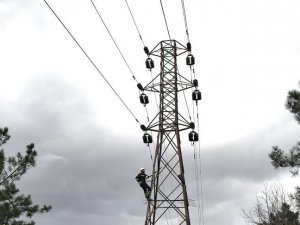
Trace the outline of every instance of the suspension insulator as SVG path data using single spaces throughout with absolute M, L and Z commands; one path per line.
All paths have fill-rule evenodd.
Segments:
M 140 128 L 144 131 L 148 130 L 147 129 L 145 125 L 141 125 Z
M 137 86 L 139 90 L 144 91 L 144 90 L 143 86 L 139 83 L 138 82 Z
M 195 129 L 195 124 L 192 122 L 189 124 L 191 129 Z
M 194 132 L 196 131 L 191 131 L 189 134 L 189 141 L 194 142 L 198 141 L 199 139 L 198 133 Z
M 140 95 L 140 102 L 145 105 L 149 103 L 149 99 L 147 95 L 143 93 L 143 94 Z
M 154 68 L 154 62 L 151 58 L 147 58 L 145 62 L 146 64 L 146 68 L 152 70 L 150 69 Z
M 191 66 L 195 64 L 195 57 L 191 54 L 189 54 L 186 59 L 186 64 L 190 66 Z
M 192 100 L 196 101 L 201 100 L 201 92 L 198 90 L 194 90 L 192 94 Z
M 153 142 L 152 137 L 150 134 L 146 133 L 143 135 L 143 142 L 147 144 L 148 144 Z
M 191 43 L 189 41 L 187 44 L 187 49 L 190 53 L 191 49 Z
M 198 87 L 198 80 L 196 79 L 194 79 L 193 82 L 194 87 Z
M 148 55 L 149 55 L 149 51 L 148 47 L 144 47 L 144 52 Z

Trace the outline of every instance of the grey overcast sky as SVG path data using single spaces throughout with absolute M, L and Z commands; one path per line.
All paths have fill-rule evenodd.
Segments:
M 18 185 L 22 192 L 31 194 L 36 203 L 53 205 L 51 213 L 35 217 L 37 224 L 48 225 L 105 225 L 134 225 L 143 224 L 146 208 L 141 189 L 133 179 L 141 166 L 150 171 L 151 163 L 148 150 L 141 140 L 142 133 L 139 126 L 85 57 L 42 0 L 0 0 L 0 127 L 8 126 L 12 137 L 9 143 L 4 147 L 8 156 L 25 150 L 25 145 L 34 141 L 39 154 L 36 168 L 30 170 Z M 267 155 L 275 144 L 287 150 L 299 140 L 300 127 L 289 112 L 284 107 L 287 91 L 299 88 L 300 72 L 300 2 L 296 0 L 185 0 L 186 12 L 191 41 L 196 59 L 195 71 L 203 97 L 199 107 L 203 186 L 203 208 L 205 225 L 242 225 L 247 223 L 241 218 L 241 208 L 248 209 L 254 204 L 257 194 L 267 182 L 280 181 L 287 191 L 292 191 L 297 182 L 286 170 L 273 170 Z M 142 123 L 146 123 L 145 110 L 139 102 L 136 84 L 92 6 L 90 0 L 48 0 L 53 8 Z M 99 1 L 93 0 L 106 22 L 138 80 L 144 84 L 152 78 L 144 66 L 145 54 L 124 0 Z M 168 38 L 159 1 L 128 0 L 146 45 L 151 49 L 160 41 Z M 180 0 L 163 0 L 171 37 L 186 45 L 186 39 Z M 183 132 L 182 137 L 185 168 L 189 198 L 196 199 L 193 150 L 187 139 L 187 134 Z M 192 224 L 198 224 L 196 207 L 190 207 Z M 153 117 L 155 110 L 154 96 L 150 96 L 149 112 Z M 181 60 L 182 72 L 189 76 L 189 71 Z

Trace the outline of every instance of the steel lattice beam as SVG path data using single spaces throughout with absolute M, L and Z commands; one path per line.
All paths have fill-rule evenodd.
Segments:
M 177 66 L 177 56 L 187 52 L 186 47 L 174 40 L 167 40 L 159 43 L 149 54 L 160 57 L 161 61 L 160 65 L 161 69 L 160 74 L 155 77 L 145 88 L 145 91 L 160 92 L 160 97 L 159 112 L 146 128 L 149 130 L 158 132 L 157 141 L 153 166 L 151 184 L 152 190 L 151 195 L 151 199 L 148 203 L 145 225 L 166 224 L 165 217 L 172 213 L 178 224 L 190 225 L 188 196 L 184 179 L 184 167 L 182 157 L 180 141 L 180 131 L 190 128 L 188 121 L 178 113 L 178 92 L 190 88 L 194 85 L 179 74 Z

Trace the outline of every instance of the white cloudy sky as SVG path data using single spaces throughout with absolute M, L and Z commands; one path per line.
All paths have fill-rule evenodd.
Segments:
M 9 127 L 12 138 L 5 148 L 8 155 L 24 150 L 27 143 L 34 142 L 39 155 L 37 168 L 31 170 L 18 185 L 23 193 L 31 193 L 34 202 L 51 204 L 54 208 L 49 214 L 35 217 L 37 224 L 49 225 L 58 224 L 68 225 L 99 224 L 114 225 L 121 222 L 127 225 L 143 224 L 146 207 L 143 203 L 143 195 L 134 178 L 140 167 L 144 166 L 149 172 L 151 165 L 148 151 L 141 140 L 142 133 L 138 125 L 95 70 L 53 15 L 42 0 L 0 0 L 0 125 Z M 213 0 L 207 1 L 185 0 L 190 35 L 196 62 L 195 71 L 203 97 L 199 107 L 205 224 L 214 225 L 220 224 L 237 225 L 246 224 L 240 215 L 242 208 L 248 209 L 254 203 L 256 194 L 263 189 L 264 183 L 280 180 L 287 191 L 292 191 L 297 179 L 291 178 L 287 171 L 273 169 L 267 156 L 274 144 L 287 149 L 299 141 L 300 127 L 285 108 L 284 104 L 288 90 L 299 88 L 300 72 L 300 2 L 296 0 Z M 96 14 L 89 0 L 48 0 L 51 5 L 141 122 L 146 123 L 145 111 L 138 101 L 138 91 L 130 73 Z M 144 66 L 145 55 L 124 0 L 94 1 L 123 52 L 138 81 L 144 84 L 152 78 Z M 168 38 L 159 1 L 128 0 L 145 42 L 150 49 L 160 41 Z M 180 1 L 163 0 L 172 38 L 186 44 Z M 196 200 L 193 160 L 193 152 L 184 133 L 182 137 L 189 197 Z M 197 224 L 196 207 L 191 207 L 192 224 Z M 152 116 L 155 110 L 154 96 L 150 96 Z

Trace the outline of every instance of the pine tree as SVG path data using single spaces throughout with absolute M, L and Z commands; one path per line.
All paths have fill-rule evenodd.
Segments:
M 257 225 L 300 225 L 300 224 L 299 220 L 298 222 L 299 212 L 295 212 L 291 211 L 290 206 L 289 204 L 285 203 L 284 202 L 281 206 L 281 210 L 276 213 L 277 214 L 271 213 L 269 217 L 271 221 L 267 222 L 260 223 Z
M 272 161 L 271 160 L 272 165 L 276 168 L 281 167 L 288 167 L 293 175 L 297 175 L 298 174 L 298 170 L 300 166 L 300 142 L 299 142 L 290 149 L 288 154 L 286 153 L 277 146 L 273 146 L 273 150 L 272 151 L 269 155 Z M 292 114 L 294 114 L 296 120 L 300 125 L 300 91 L 294 90 L 290 90 L 288 94 L 285 106 Z
M 276 168 L 282 167 L 285 168 L 289 168 L 291 173 L 294 175 L 298 175 L 298 173 L 300 166 L 300 142 L 297 142 L 289 151 L 289 153 L 286 153 L 277 146 L 273 146 L 273 150 L 272 151 L 269 155 L 272 161 L 271 160 L 272 165 Z M 300 92 L 296 90 L 292 90 L 288 92 L 288 94 L 285 106 L 292 114 L 294 114 L 296 120 L 300 125 Z M 296 206 L 299 211 L 300 209 L 300 187 L 296 187 L 296 192 L 292 195 L 291 196 L 294 200 Z
M 287 100 L 285 105 L 288 110 L 292 113 L 294 114 L 296 120 L 300 125 L 300 92 L 296 90 L 292 90 L 288 92 Z M 300 83 L 299 84 L 300 86 Z
M 274 189 L 268 189 L 266 186 L 265 190 L 260 197 L 257 198 L 257 202 L 254 208 L 248 213 L 244 211 L 244 216 L 248 223 L 259 225 L 300 225 L 299 218 L 299 212 L 294 212 L 291 208 L 291 204 L 287 203 L 287 199 L 282 189 L 277 187 Z M 282 167 L 289 168 L 291 173 L 294 175 L 298 175 L 298 170 L 300 166 L 300 142 L 297 143 L 290 149 L 288 154 L 286 153 L 277 146 L 273 146 L 273 150 L 269 155 L 272 165 L 276 168 Z M 295 116 L 296 121 L 300 124 L 300 92 L 296 90 L 292 90 L 288 92 L 287 99 L 285 105 L 288 110 Z M 300 211 L 300 187 L 297 187 L 295 194 L 290 196 L 295 203 L 296 208 Z
M 37 213 L 41 213 L 48 212 L 51 208 L 51 206 L 44 206 L 40 207 L 39 205 L 33 203 L 30 195 L 25 196 L 25 195 L 19 193 L 19 189 L 17 189 L 16 185 L 16 181 L 19 181 L 24 174 L 31 168 L 35 166 L 37 153 L 34 149 L 34 144 L 29 144 L 31 145 L 27 145 L 27 149 L 25 155 L 19 153 L 14 157 L 10 157 L 6 158 L 5 154 L 3 149 L 0 149 L 0 225 L 33 225 L 36 223 L 31 220 L 32 216 Z M 8 128 L 0 128 L 0 147 L 6 143 L 10 138 L 8 132 Z
M 290 171 L 293 175 L 297 175 L 298 174 L 298 170 L 300 166 L 300 142 L 299 142 L 290 149 L 288 154 L 287 154 L 277 146 L 273 146 L 273 149 L 269 156 L 272 159 L 271 164 L 276 168 L 282 167 L 286 167 L 290 169 Z
M 299 220 L 299 212 L 294 212 L 294 206 L 291 210 L 292 201 L 288 196 L 283 190 L 282 186 L 276 183 L 271 186 L 266 185 L 264 191 L 257 195 L 257 200 L 253 208 L 249 212 L 243 211 L 245 220 L 250 224 L 259 225 L 300 225 Z

